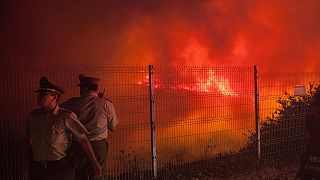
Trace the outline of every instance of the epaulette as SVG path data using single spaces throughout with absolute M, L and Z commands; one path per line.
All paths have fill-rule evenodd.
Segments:
M 67 109 L 60 107 L 60 111 L 61 110 L 68 113 L 73 113 L 73 112 Z
M 111 103 L 113 102 L 109 99 L 105 98 L 103 98 Z

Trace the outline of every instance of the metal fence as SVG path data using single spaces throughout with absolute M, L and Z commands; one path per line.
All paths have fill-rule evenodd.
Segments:
M 243 148 L 248 142 L 248 132 L 256 132 L 256 115 L 260 115 L 260 122 L 264 121 L 274 113 L 277 107 L 276 100 L 284 95 L 284 91 L 290 92 L 293 85 L 306 84 L 310 81 L 319 81 L 320 73 L 302 73 L 290 74 L 258 73 L 258 89 L 255 89 L 255 72 L 254 67 L 123 67 L 113 68 L 109 67 L 63 68 L 42 68 L 12 67 L 1 69 L 0 76 L 1 91 L 0 89 L 1 107 L 0 115 L 1 121 L 1 149 L 0 179 L 26 179 L 26 169 L 23 163 L 22 142 L 21 137 L 26 114 L 30 110 L 36 107 L 34 90 L 38 88 L 38 81 L 40 77 L 45 75 L 52 81 L 65 88 L 66 92 L 60 101 L 79 95 L 77 75 L 81 73 L 101 78 L 100 90 L 106 89 L 105 96 L 113 101 L 120 122 L 117 131 L 109 135 L 110 150 L 108 156 L 108 173 L 110 177 L 116 177 L 120 179 L 129 179 L 134 176 L 140 178 L 151 179 L 159 169 L 172 167 L 206 159 L 211 159 L 229 153 L 244 153 Z M 289 125 L 293 123 L 295 128 L 288 126 L 289 135 L 281 139 L 266 139 L 264 135 L 261 136 L 261 156 L 265 157 L 274 153 L 285 152 L 289 150 L 301 150 L 303 146 L 303 134 L 304 130 L 303 117 L 304 111 L 300 115 L 294 114 L 288 119 Z M 254 157 L 257 155 L 257 146 L 245 150 Z M 259 97 L 259 110 L 257 114 L 255 101 Z M 270 134 L 277 134 L 277 130 L 271 130 Z M 279 150 L 274 148 L 276 146 L 284 146 Z
M 263 72 L 259 74 L 259 107 L 260 121 L 263 122 L 272 120 L 281 121 L 281 123 L 274 125 L 272 123 L 260 128 L 264 128 L 261 134 L 261 155 L 264 157 L 272 157 L 276 156 L 279 157 L 292 152 L 300 153 L 304 151 L 305 136 L 305 118 L 307 114 L 307 103 L 299 103 L 301 98 L 302 97 L 292 97 L 295 85 L 302 85 L 306 87 L 306 91 L 310 91 L 310 84 L 319 85 L 320 77 L 320 73 L 301 72 L 299 73 L 277 73 Z M 287 101 L 288 107 L 284 109 L 281 105 L 281 102 Z
M 155 102 L 156 138 L 158 166 L 160 168 L 172 165 L 183 164 L 190 162 L 211 158 L 231 151 L 237 151 L 246 143 L 247 138 L 242 134 L 255 129 L 254 106 L 254 94 L 253 67 L 240 67 L 236 68 L 228 67 L 187 67 L 185 68 L 161 67 L 154 69 L 155 73 Z

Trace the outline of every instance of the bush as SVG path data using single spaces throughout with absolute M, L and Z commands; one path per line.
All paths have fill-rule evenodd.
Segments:
M 309 83 L 308 91 L 306 96 L 302 97 L 298 97 L 288 93 L 284 92 L 285 96 L 280 98 L 276 101 L 279 106 L 271 116 L 267 117 L 267 119 L 260 123 L 261 157 L 270 157 L 278 160 L 285 159 L 292 159 L 292 155 L 299 155 L 303 152 L 305 143 L 304 139 L 305 133 L 305 119 L 308 112 L 308 107 L 320 93 L 320 86 Z M 249 135 L 247 135 L 249 139 L 248 143 L 239 151 L 246 151 L 257 147 L 257 136 L 256 132 L 249 131 Z

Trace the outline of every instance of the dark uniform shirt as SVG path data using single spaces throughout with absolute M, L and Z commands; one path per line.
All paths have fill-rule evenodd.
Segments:
M 72 138 L 82 139 L 88 132 L 85 128 L 80 122 L 75 114 L 65 109 L 56 106 L 53 112 L 46 113 L 41 109 L 36 109 L 30 112 L 27 118 L 27 123 L 26 134 L 32 139 L 33 161 L 41 161 L 45 160 L 52 161 L 59 160 L 66 157 L 71 144 Z

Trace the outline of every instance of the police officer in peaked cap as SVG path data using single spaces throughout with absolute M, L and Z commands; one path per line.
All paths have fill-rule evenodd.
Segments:
M 102 167 L 102 179 L 106 174 L 107 155 L 108 149 L 108 143 L 107 139 L 109 131 L 114 131 L 116 126 L 118 122 L 117 116 L 112 102 L 106 99 L 99 97 L 97 92 L 98 88 L 99 78 L 87 76 L 82 74 L 78 76 L 80 82 L 78 85 L 80 88 L 80 97 L 75 97 L 70 99 L 62 104 L 62 106 L 76 113 L 78 117 L 81 122 L 89 132 L 88 138 L 90 141 L 97 159 Z M 80 180 L 85 179 L 93 179 L 93 174 L 88 159 L 84 158 L 80 162 L 79 167 L 76 171 L 76 178 Z
M 64 90 L 58 86 L 50 82 L 46 77 L 42 77 L 39 82 L 40 86 L 38 90 L 36 90 L 39 108 L 33 110 L 28 114 L 25 129 L 28 140 L 29 146 L 32 151 L 28 168 L 29 172 L 29 179 L 36 180 L 75 180 L 75 169 L 72 165 L 69 155 L 72 139 L 76 140 L 79 142 L 89 158 L 96 175 L 101 175 L 101 167 L 97 161 L 87 136 L 88 132 L 78 119 L 74 113 L 68 110 L 59 107 L 58 102 L 59 98 L 64 92 Z

